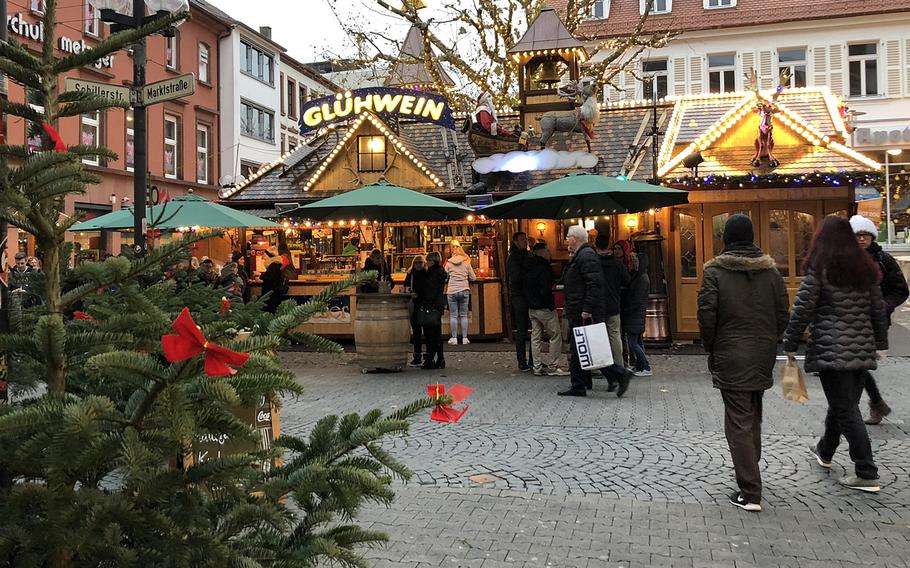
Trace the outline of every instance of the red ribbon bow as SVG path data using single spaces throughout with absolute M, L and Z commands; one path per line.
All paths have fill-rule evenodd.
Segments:
M 463 409 L 458 409 L 452 408 L 452 405 L 460 403 L 468 397 L 474 390 L 461 384 L 453 384 L 447 394 L 445 384 L 432 384 L 427 386 L 427 391 L 429 396 L 437 400 L 441 399 L 444 395 L 448 394 L 452 398 L 452 402 L 448 404 L 444 404 L 438 403 L 434 408 L 431 414 L 431 420 L 443 422 L 456 423 L 466 413 L 470 405 L 466 405 Z
M 62 138 L 59 134 L 50 124 L 45 122 L 46 123 L 42 123 L 42 127 L 49 137 L 54 144 L 53 149 L 57 152 L 66 152 L 68 149 Z
M 190 315 L 188 307 L 184 309 L 171 326 L 178 333 L 162 336 L 162 346 L 164 354 L 168 361 L 173 363 L 186 360 L 205 352 L 205 373 L 209 376 L 227 376 L 235 374 L 236 370 L 228 366 L 241 367 L 249 360 L 249 354 L 241 353 L 211 343 L 206 340 Z
M 74 318 L 78 320 L 89 321 L 94 320 L 94 317 L 87 313 L 83 311 L 74 311 L 73 314 Z

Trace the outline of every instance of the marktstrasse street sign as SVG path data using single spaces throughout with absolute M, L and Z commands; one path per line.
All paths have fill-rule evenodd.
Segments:
M 169 79 L 145 85 L 140 89 L 137 104 L 146 106 L 165 101 L 180 98 L 194 94 L 196 85 L 195 76 L 192 72 Z
M 87 92 L 106 99 L 117 102 L 131 102 L 131 93 L 132 91 L 130 87 L 113 85 L 101 82 L 90 81 L 68 77 L 65 81 L 65 91 L 74 91 Z

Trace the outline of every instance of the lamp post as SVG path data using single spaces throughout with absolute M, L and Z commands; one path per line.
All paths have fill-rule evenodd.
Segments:
M 139 97 L 131 103 L 133 108 L 134 152 L 134 251 L 137 256 L 143 256 L 147 252 L 146 237 L 146 223 L 148 163 L 147 108 Z M 110 23 L 113 32 L 140 27 L 178 11 L 189 11 L 189 0 L 101 0 L 96 6 L 100 11 L 101 20 Z M 146 83 L 145 76 L 147 59 L 146 48 L 146 39 L 142 38 L 133 45 L 133 88 L 140 91 Z M 166 37 L 174 37 L 177 22 L 172 26 L 158 33 Z M 146 16 L 147 9 L 151 14 Z
M 886 211 L 886 220 L 887 242 L 889 246 L 892 244 L 893 236 L 891 214 L 891 202 L 890 179 L 890 156 L 899 156 L 902 152 L 902 149 L 898 148 L 886 150 L 885 155 L 885 187 L 886 193 L 885 197 Z

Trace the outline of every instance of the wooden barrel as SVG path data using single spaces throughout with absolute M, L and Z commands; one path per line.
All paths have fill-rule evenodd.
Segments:
M 363 369 L 380 369 L 399 370 L 405 366 L 412 347 L 410 343 L 410 322 L 408 308 L 410 296 L 399 294 L 356 294 L 356 309 L 354 317 L 354 335 L 358 364 Z

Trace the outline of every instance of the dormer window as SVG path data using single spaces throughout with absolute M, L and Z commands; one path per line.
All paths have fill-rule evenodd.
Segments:
M 640 0 L 640 13 L 643 14 L 650 3 L 651 7 L 649 14 L 661 14 L 670 13 L 672 9 L 672 0 Z

